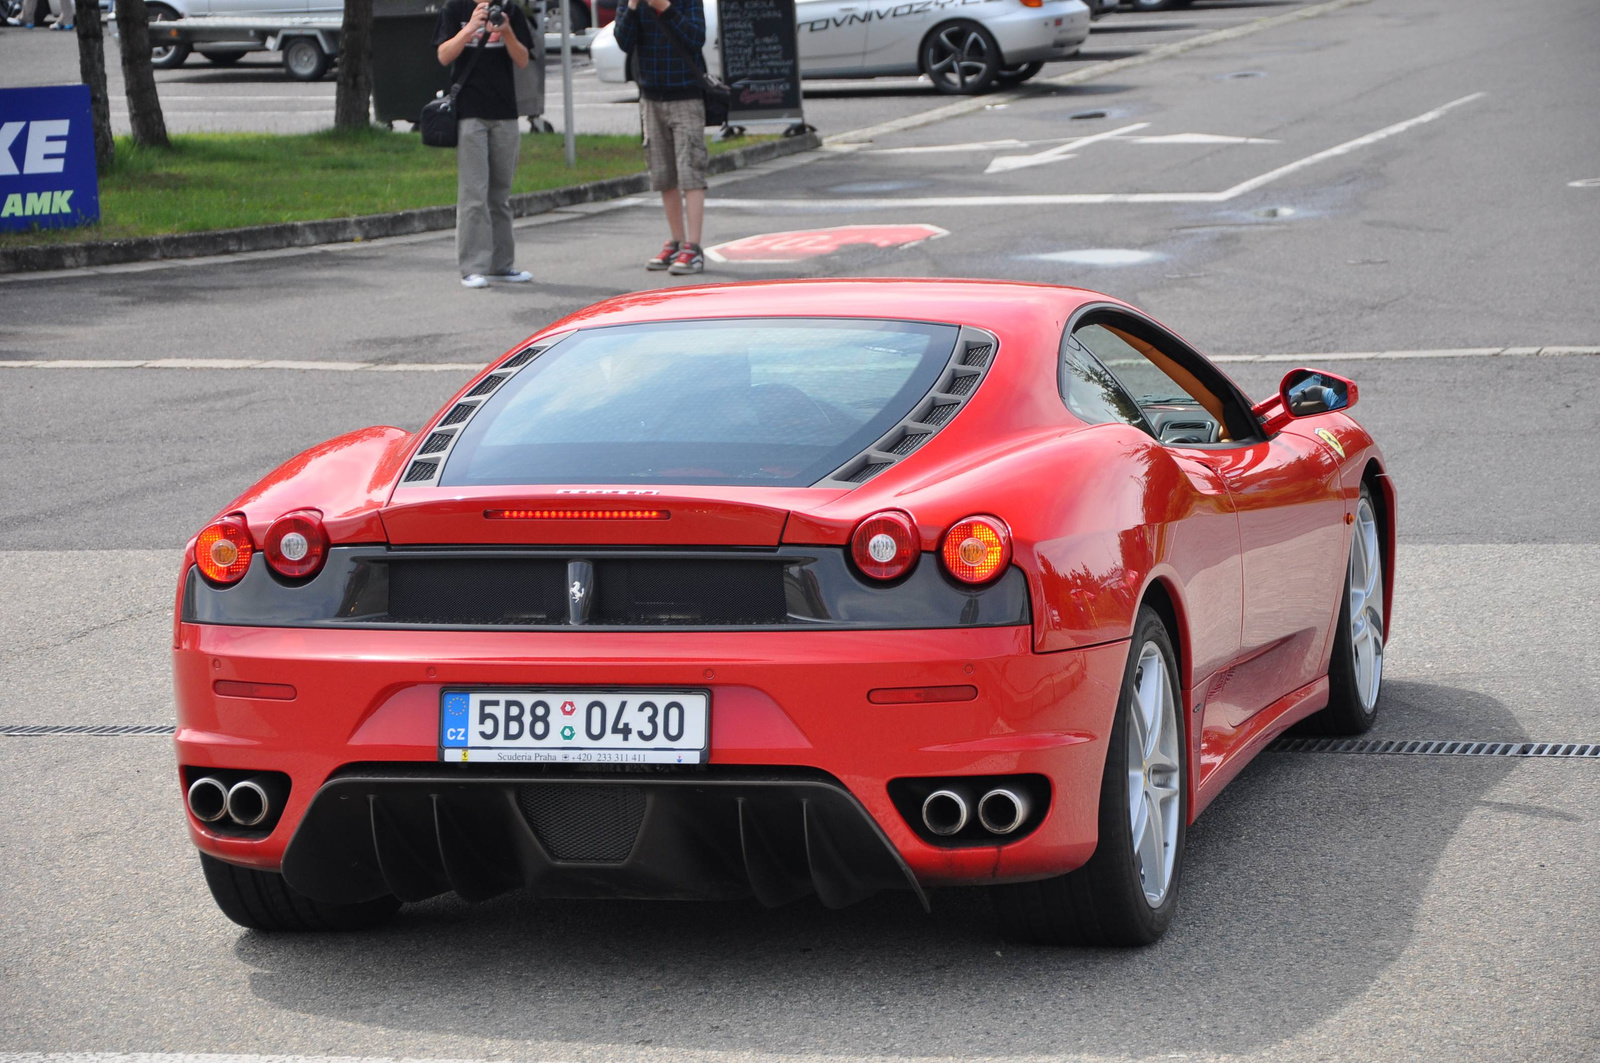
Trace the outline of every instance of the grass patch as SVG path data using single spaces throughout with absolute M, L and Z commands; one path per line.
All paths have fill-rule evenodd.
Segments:
M 0 234 L 0 248 L 83 242 L 353 216 L 451 204 L 456 200 L 456 159 L 454 151 L 425 147 L 417 135 L 374 128 L 356 133 L 322 132 L 307 134 L 190 134 L 174 136 L 172 150 L 138 148 L 119 136 L 113 170 L 100 178 L 101 223 L 80 228 Z M 639 172 L 645 167 L 636 135 L 578 135 L 576 167 L 565 167 L 563 138 L 558 134 L 526 134 L 524 138 L 513 192 L 537 191 Z M 711 141 L 713 155 L 772 137 L 752 137 L 729 142 Z

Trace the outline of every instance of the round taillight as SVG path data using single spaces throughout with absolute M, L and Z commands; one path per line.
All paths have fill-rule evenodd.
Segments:
M 280 516 L 269 528 L 263 541 L 263 550 L 270 566 L 280 575 L 291 578 L 310 577 L 320 570 L 327 554 L 327 536 L 318 510 L 300 510 Z
M 859 570 L 873 579 L 892 580 L 905 574 L 915 565 L 920 555 L 920 544 L 915 524 L 907 514 L 896 511 L 885 511 L 866 518 L 856 527 L 851 540 L 852 557 Z
M 959 581 L 971 584 L 986 583 L 1005 570 L 1011 559 L 1011 535 L 1006 523 L 992 516 L 972 516 L 957 523 L 945 534 L 941 554 L 947 571 Z
M 202 574 L 214 583 L 231 584 L 243 578 L 249 568 L 254 548 L 246 522 L 240 514 L 231 514 L 215 521 L 201 531 L 195 544 L 195 560 Z

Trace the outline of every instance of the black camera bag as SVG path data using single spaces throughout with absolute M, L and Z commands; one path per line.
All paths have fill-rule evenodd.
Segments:
M 419 118 L 418 127 L 424 145 L 443 148 L 454 148 L 458 146 L 459 130 L 459 118 L 455 110 L 456 98 L 486 47 L 491 27 L 486 26 L 480 43 L 473 49 L 473 53 L 463 71 L 461 78 L 452 85 L 447 95 L 442 95 L 424 105 Z

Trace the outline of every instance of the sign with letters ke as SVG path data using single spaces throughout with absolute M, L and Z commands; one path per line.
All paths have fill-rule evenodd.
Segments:
M 73 85 L 0 89 L 0 232 L 70 227 L 97 221 L 100 214 L 89 86 Z

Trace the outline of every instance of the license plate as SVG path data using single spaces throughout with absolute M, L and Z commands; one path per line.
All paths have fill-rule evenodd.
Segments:
M 445 690 L 441 702 L 440 760 L 456 762 L 699 764 L 707 759 L 709 727 L 709 693 L 702 691 L 624 690 L 531 688 L 515 689 Z

